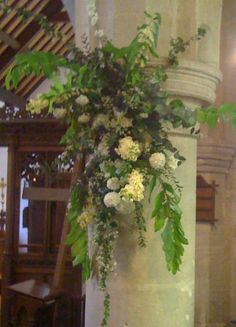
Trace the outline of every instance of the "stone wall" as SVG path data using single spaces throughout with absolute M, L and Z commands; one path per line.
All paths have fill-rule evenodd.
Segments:
M 216 218 L 218 221 L 213 225 L 198 223 L 196 231 L 196 274 L 195 319 L 197 327 L 223 327 L 231 320 L 236 320 L 236 257 L 235 253 L 236 245 L 236 173 L 235 167 L 236 145 L 236 132 L 227 125 L 222 124 L 215 130 L 210 130 L 206 128 L 202 128 L 201 137 L 198 148 L 198 172 L 202 174 L 208 182 L 215 180 L 219 186 L 217 190 L 216 199 Z M 235 91 L 236 83 L 236 31 L 235 20 L 236 2 L 233 0 L 223 0 L 223 8 L 221 38 L 221 46 L 220 67 L 223 74 L 223 80 L 217 92 L 217 105 L 229 102 L 236 102 L 236 95 Z

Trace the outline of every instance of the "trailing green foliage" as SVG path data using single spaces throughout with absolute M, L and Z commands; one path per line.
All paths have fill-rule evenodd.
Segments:
M 44 14 L 40 13 L 34 13 L 33 11 L 29 10 L 24 7 L 12 6 L 12 4 L 8 4 L 11 2 L 8 0 L 0 0 L 0 10 L 3 11 L 4 15 L 7 15 L 13 11 L 17 12 L 16 13 L 23 23 L 25 23 L 31 18 L 32 18 L 38 23 L 41 28 L 45 33 L 45 34 L 50 35 L 54 38 L 62 39 L 63 35 L 54 24 L 49 22 L 47 17 Z
M 101 325 L 101 327 L 104 327 L 108 325 L 108 321 L 110 316 L 110 296 L 107 292 L 105 295 L 104 302 L 104 314 L 103 319 Z
M 163 248 L 166 258 L 167 266 L 168 270 L 175 274 L 180 268 L 182 262 L 181 258 L 184 252 L 184 245 L 189 244 L 186 238 L 182 227 L 181 220 L 182 212 L 179 203 L 181 198 L 179 194 L 175 191 L 171 184 L 163 182 L 162 181 L 161 186 L 162 190 L 158 193 L 155 199 L 154 208 L 152 213 L 152 217 L 154 220 L 154 228 L 156 232 L 164 228 L 164 230 L 161 235 L 163 242 Z
M 208 108 L 201 108 L 196 110 L 196 120 L 201 124 L 206 124 L 210 127 L 212 128 L 216 127 L 219 122 L 221 121 L 230 123 L 231 127 L 234 127 L 236 124 L 236 104 L 232 103 L 227 103 L 229 104 L 224 104 L 219 107 L 220 108 L 212 107 L 212 106 Z
M 170 63 L 173 67 L 177 67 L 179 62 L 178 61 L 178 55 L 181 53 L 185 52 L 192 42 L 201 40 L 204 36 L 205 36 L 206 32 L 205 28 L 199 27 L 197 31 L 196 35 L 192 36 L 189 40 L 186 41 L 179 37 L 171 39 L 171 43 L 170 44 L 171 46 L 168 57 Z
M 70 195 L 70 205 L 68 211 L 68 219 L 70 223 L 70 231 L 67 237 L 66 243 L 71 246 L 71 253 L 73 258 L 73 265 L 75 266 L 81 263 L 83 270 L 82 268 L 83 279 L 85 280 L 89 279 L 90 275 L 90 261 L 88 255 L 87 233 L 86 230 L 81 229 L 77 221 L 79 215 L 81 214 L 86 196 L 86 191 L 81 183 L 77 183 L 73 188 Z
M 22 76 L 35 75 L 37 76 L 42 75 L 48 78 L 52 78 L 59 69 L 63 67 L 68 67 L 67 60 L 63 57 L 61 57 L 52 53 L 46 53 L 38 51 L 34 52 L 22 53 L 16 56 L 16 60 L 15 64 L 12 69 L 9 70 L 5 81 L 5 84 L 8 90 L 12 86 L 16 88 Z

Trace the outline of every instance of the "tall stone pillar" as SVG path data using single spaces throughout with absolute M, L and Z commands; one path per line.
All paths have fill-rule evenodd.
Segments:
M 176 276 L 172 276 L 166 268 L 160 235 L 153 232 L 153 222 L 149 219 L 151 207 L 146 202 L 145 211 L 148 222 L 148 229 L 147 236 L 148 244 L 147 248 L 142 250 L 138 248 L 135 235 L 130 234 L 127 223 L 128 217 L 120 217 L 122 222 L 120 236 L 115 255 L 118 263 L 116 275 L 112 276 L 109 282 L 109 291 L 111 295 L 111 314 L 109 327 L 121 327 L 125 326 L 138 327 L 174 327 L 194 327 L 194 283 L 195 261 L 195 222 L 196 172 L 196 148 L 197 140 L 189 134 L 186 130 L 175 132 L 170 133 L 170 138 L 187 160 L 175 173 L 183 186 L 182 206 L 183 212 L 183 224 L 189 243 L 186 249 L 181 270 Z M 212 103 L 215 98 L 215 88 L 221 76 L 218 69 L 219 55 L 219 35 L 222 0 L 171 0 L 125 0 L 98 0 L 97 4 L 101 27 L 112 41 L 117 45 L 126 45 L 135 34 L 137 26 L 142 24 L 145 20 L 144 11 L 152 12 L 159 12 L 162 16 L 162 23 L 158 48 L 160 56 L 166 57 L 169 50 L 169 44 L 171 37 L 180 36 L 187 39 L 196 33 L 197 27 L 204 25 L 208 31 L 208 35 L 200 44 L 194 43 L 191 46 L 181 58 L 179 68 L 174 70 L 169 70 L 169 78 L 164 88 L 174 96 L 180 98 L 191 107 Z M 86 287 L 86 327 L 100 327 L 103 299 L 97 289 L 96 280 L 91 280 Z M 77 44 L 80 45 L 80 37 L 86 32 L 92 44 L 94 40 L 87 15 L 86 0 L 75 0 L 75 10 L 76 16 L 75 25 Z

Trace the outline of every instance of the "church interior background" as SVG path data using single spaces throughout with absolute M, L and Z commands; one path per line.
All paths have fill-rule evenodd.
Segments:
M 15 91 L 7 91 L 4 82 L 8 69 L 12 67 L 16 54 L 28 49 L 40 51 L 51 51 L 57 54 L 66 55 L 67 45 L 72 41 L 80 45 L 80 37 L 85 32 L 91 33 L 88 26 L 85 8 L 86 1 L 36 0 L 8 1 L 12 7 L 25 6 L 31 10 L 43 13 L 65 33 L 65 38 L 57 42 L 51 36 L 44 33 L 33 21 L 21 22 L 13 10 L 5 16 L 0 10 L 0 254 L 1 298 L 1 326 L 74 326 L 99 327 L 91 322 L 85 323 L 85 311 L 96 311 L 96 297 L 91 296 L 93 300 L 85 305 L 86 289 L 82 281 L 81 267 L 72 268 L 68 249 L 63 250 L 66 251 L 64 267 L 60 267 L 58 256 L 61 246 L 61 236 L 69 191 L 71 174 L 70 167 L 59 173 L 53 171 L 53 163 L 64 148 L 58 143 L 64 130 L 62 125 L 46 119 L 31 121 L 29 117 L 20 114 L 26 102 L 49 89 L 49 81 L 40 76 L 36 77 L 31 76 L 23 78 Z M 186 296 L 191 297 L 187 302 L 193 303 L 194 316 L 185 315 L 185 324 L 175 324 L 175 318 L 168 316 L 169 308 L 174 304 L 170 301 L 165 302 L 164 313 L 159 313 L 158 323 L 149 326 L 136 323 L 130 327 L 160 327 L 164 326 L 197 327 L 213 327 L 236 326 L 236 131 L 227 124 L 220 124 L 216 130 L 203 126 L 197 144 L 197 168 L 190 183 L 196 183 L 196 191 L 190 196 L 196 203 L 194 225 L 195 243 L 192 257 L 187 260 L 195 260 L 194 273 L 194 292 L 183 287 L 183 297 L 172 299 L 186 306 Z M 191 35 L 196 26 L 201 24 L 206 27 L 207 34 L 198 47 L 192 47 L 183 54 L 181 70 L 176 76 L 171 71 L 167 89 L 179 95 L 193 106 L 205 103 L 219 106 L 223 103 L 236 103 L 236 25 L 235 20 L 236 0 L 167 0 L 144 1 L 134 0 L 98 0 L 98 10 L 103 27 L 107 34 L 119 44 L 125 44 L 142 20 L 144 10 L 161 12 L 162 17 L 161 56 L 165 55 L 169 34 L 176 33 L 182 37 Z M 53 292 L 50 287 L 56 283 L 60 283 L 63 274 L 64 285 Z M 112 321 L 111 326 L 119 327 Z

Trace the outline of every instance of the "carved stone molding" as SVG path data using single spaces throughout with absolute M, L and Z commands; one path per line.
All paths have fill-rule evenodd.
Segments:
M 236 145 L 223 145 L 211 144 L 206 143 L 198 145 L 197 160 L 197 169 L 198 173 L 205 173 L 224 174 L 228 174 L 230 170 L 236 167 L 234 160 L 236 156 Z
M 165 89 L 170 93 L 176 95 L 181 96 L 187 99 L 191 98 L 191 103 L 193 103 L 193 99 L 195 100 L 196 104 L 200 102 L 200 103 L 207 104 L 215 102 L 215 92 L 217 84 L 221 81 L 222 77 L 221 71 L 213 66 L 204 63 L 182 59 L 179 64 L 178 69 L 168 69 L 168 79 L 165 85 Z

